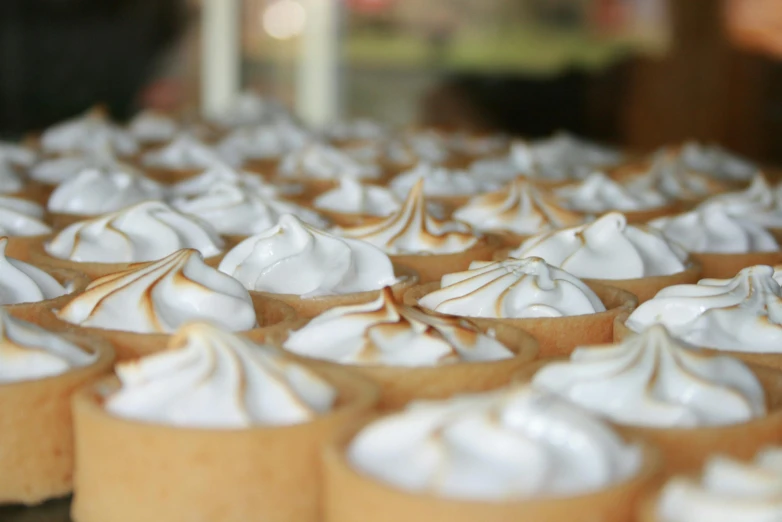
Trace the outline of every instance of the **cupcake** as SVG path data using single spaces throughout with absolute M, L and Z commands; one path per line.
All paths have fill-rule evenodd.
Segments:
M 643 502 L 638 518 L 638 522 L 689 522 L 699 520 L 721 522 L 761 522 L 778 520 L 782 511 L 782 450 L 777 447 L 768 447 L 757 453 L 752 460 L 738 459 L 718 454 L 711 456 L 698 476 L 678 476 L 669 480 L 656 495 Z
M 654 296 L 658 290 L 671 285 L 698 281 L 701 267 L 689 260 L 687 253 L 678 245 L 669 241 L 656 229 L 640 225 L 630 225 L 623 214 L 613 212 L 604 215 L 591 223 L 535 236 L 522 243 L 520 247 L 508 253 L 513 258 L 540 257 L 550 264 L 560 267 L 578 277 L 606 283 L 629 291 L 638 297 L 639 302 L 644 302 Z
M 138 143 L 130 133 L 114 123 L 109 118 L 104 108 L 100 107 L 95 107 L 84 114 L 57 124 L 46 129 L 40 136 L 40 148 L 46 155 L 64 155 L 91 151 L 96 143 L 107 143 L 119 156 L 128 157 L 137 153 L 139 149 Z
M 141 166 L 149 176 L 156 181 L 168 184 L 173 184 L 189 178 L 204 170 L 209 168 L 221 162 L 225 162 L 226 158 L 221 157 L 216 149 L 188 133 L 181 133 L 164 146 L 147 152 L 141 156 Z
M 321 481 L 318 456 L 321 445 L 338 430 L 369 413 L 377 400 L 377 389 L 368 381 L 338 369 L 308 368 L 281 355 L 278 351 L 203 323 L 192 323 L 181 328 L 173 337 L 167 351 L 117 366 L 118 379 L 111 378 L 79 392 L 73 404 L 76 429 L 76 483 L 71 517 L 82 522 L 189 522 L 196 520 L 243 522 L 250 520 L 315 522 L 320 520 Z
M 0 235 L 7 238 L 6 252 L 10 255 L 23 261 L 29 260 L 31 246 L 38 243 L 52 232 L 52 228 L 43 221 L 45 212 L 42 206 L 32 201 L 8 196 L 0 196 Z
M 661 290 L 653 299 L 641 305 L 623 322 L 616 325 L 615 337 L 620 340 L 631 331 L 640 332 L 654 324 L 664 324 L 676 338 L 693 345 L 727 353 L 751 362 L 782 369 L 782 287 L 773 279 L 774 271 L 772 267 L 760 265 L 743 269 L 734 278 L 727 280 L 703 279 L 696 284 L 678 285 Z
M 324 521 L 363 522 L 370 512 L 374 522 L 413 520 L 552 522 L 566 520 L 625 521 L 631 518 L 638 500 L 654 483 L 659 465 L 655 452 L 642 444 L 626 441 L 603 422 L 554 395 L 519 386 L 503 390 L 455 397 L 439 401 L 418 401 L 405 409 L 343 434 L 326 447 L 324 456 L 325 486 Z
M 604 172 L 596 171 L 577 184 L 564 186 L 553 191 L 560 204 L 567 209 L 586 214 L 597 215 L 612 211 L 622 211 L 630 223 L 644 223 L 654 218 L 671 214 L 677 211 L 677 205 L 666 195 L 652 187 L 646 187 L 641 189 L 623 185 L 611 179 Z
M 231 159 L 232 164 L 243 165 L 250 170 L 255 171 L 268 177 L 273 177 L 276 173 L 279 162 L 282 157 L 304 147 L 312 138 L 310 133 L 292 121 L 282 120 L 274 122 L 239 128 L 232 131 L 220 141 L 217 148 L 223 157 Z
M 130 121 L 128 125 L 128 129 L 131 134 L 141 146 L 149 148 L 162 145 L 174 139 L 179 130 L 179 125 L 174 118 L 167 114 L 153 109 L 145 109 L 134 116 Z
M 164 189 L 160 184 L 142 175 L 140 171 L 128 165 L 116 163 L 107 165 L 103 168 L 88 168 L 80 171 L 54 189 L 47 203 L 48 219 L 57 230 L 79 221 L 94 216 L 117 211 L 129 206 L 146 201 L 164 199 Z
M 402 204 L 396 194 L 387 188 L 375 185 L 365 185 L 356 180 L 345 178 L 340 180 L 338 186 L 319 195 L 312 202 L 312 207 L 340 226 L 348 226 L 362 224 L 366 221 L 376 217 L 386 217 L 399 210 Z
M 32 263 L 82 271 L 93 278 L 126 269 L 130 263 L 158 260 L 182 248 L 195 248 L 210 262 L 216 263 L 224 247 L 224 242 L 210 225 L 193 216 L 182 214 L 162 202 L 149 201 L 122 210 L 71 224 L 47 241 L 40 241 L 30 246 L 30 255 Z
M 184 248 L 156 262 L 129 265 L 125 271 L 113 273 L 95 280 L 83 292 L 63 303 L 40 310 L 34 321 L 47 328 L 67 329 L 105 339 L 113 345 L 119 360 L 131 359 L 163 350 L 174 332 L 183 324 L 193 321 L 207 320 L 228 331 L 243 331 L 258 330 L 262 332 L 279 323 L 292 320 L 296 315 L 289 307 L 272 299 L 257 299 L 254 303 L 241 283 L 206 264 L 198 251 Z
M 317 142 L 311 142 L 286 155 L 280 160 L 275 178 L 279 181 L 293 181 L 301 183 L 305 186 L 305 195 L 313 198 L 337 185 L 338 181 L 343 178 L 347 178 L 364 181 L 380 182 L 383 175 L 382 169 L 376 164 L 360 162 L 348 154 L 332 146 Z
M 7 310 L 0 310 L 0 422 L 0 434 L 3 444 L 0 460 L 3 472 L 0 478 L 0 503 L 38 504 L 47 499 L 68 495 L 72 490 L 74 451 L 70 401 L 74 390 L 110 372 L 113 359 L 111 348 L 98 340 L 70 335 L 56 335 L 10 315 Z
M 597 283 L 586 284 L 571 274 L 547 264 L 540 258 L 527 258 L 522 260 L 510 259 L 497 262 L 473 262 L 467 271 L 445 275 L 440 282 L 429 283 L 412 288 L 405 296 L 406 304 L 418 306 L 433 313 L 469 318 L 481 327 L 490 328 L 505 324 L 527 331 L 538 340 L 542 358 L 570 353 L 574 347 L 588 339 L 593 343 L 608 342 L 612 339 L 614 321 L 617 316 L 631 310 L 636 303 L 634 296 L 622 290 Z
M 465 269 L 472 261 L 490 259 L 497 246 L 498 241 L 475 234 L 467 224 L 451 221 L 443 221 L 435 219 L 427 212 L 423 192 L 423 180 L 419 180 L 411 190 L 399 211 L 395 212 L 386 218 L 361 225 L 339 227 L 335 230 L 338 234 L 370 243 L 385 251 L 394 262 L 411 267 L 417 271 L 422 283 L 439 280 L 443 274 Z
M 782 428 L 782 374 L 769 368 L 747 365 L 733 357 L 705 353 L 672 338 L 663 325 L 655 325 L 614 345 L 579 346 L 566 360 L 542 361 L 522 370 L 525 380 L 529 378 L 533 386 L 551 392 L 609 420 L 628 436 L 647 440 L 662 451 L 668 474 L 698 470 L 711 453 L 723 453 L 739 457 L 750 457 L 764 445 L 778 441 Z
M 503 325 L 480 329 L 466 320 L 436 317 L 397 302 L 389 288 L 385 288 L 377 299 L 371 302 L 332 308 L 314 318 L 302 327 L 292 332 L 282 344 L 285 349 L 309 362 L 322 361 L 327 366 L 344 366 L 375 381 L 381 387 L 381 406 L 390 409 L 398 408 L 415 399 L 445 398 L 458 393 L 481 391 L 506 385 L 517 370 L 537 356 L 537 345 L 532 337 L 512 327 Z
M 217 182 L 204 192 L 196 195 L 175 197 L 171 199 L 171 206 L 183 213 L 197 216 L 206 222 L 213 224 L 218 233 L 229 237 L 233 241 L 238 242 L 252 235 L 261 233 L 274 226 L 282 215 L 287 214 L 294 215 L 309 224 L 319 228 L 326 228 L 330 222 L 312 210 L 267 194 L 250 186 L 227 182 Z
M 584 221 L 585 216 L 561 207 L 550 194 L 523 178 L 518 178 L 509 183 L 500 190 L 472 197 L 469 202 L 455 211 L 452 217 L 468 224 L 476 230 L 500 236 L 508 247 L 515 247 L 533 235 L 580 224 Z
M 389 187 L 395 192 L 398 197 L 404 198 L 421 179 L 423 183 L 423 193 L 426 198 L 443 206 L 445 215 L 449 216 L 457 208 L 465 204 L 473 195 L 499 189 L 499 183 L 489 180 L 485 180 L 468 171 L 455 169 L 420 162 L 416 167 L 397 176 L 389 183 Z
M 294 216 L 286 214 L 281 217 L 276 225 L 259 234 L 249 237 L 228 252 L 219 265 L 219 269 L 239 280 L 250 292 L 253 298 L 268 297 L 279 299 L 293 307 L 301 317 L 312 317 L 335 306 L 373 301 L 384 286 L 390 286 L 398 297 L 418 280 L 414 272 L 393 265 L 392 261 L 381 250 L 366 242 L 335 236 L 306 224 Z
M 690 253 L 691 257 L 699 262 L 702 268 L 702 276 L 709 278 L 730 278 L 743 268 L 759 264 L 773 264 L 782 263 L 782 254 L 774 235 L 760 225 L 745 217 L 735 216 L 728 212 L 726 206 L 718 202 L 707 202 L 700 205 L 693 210 L 682 214 L 654 220 L 650 222 L 651 226 L 658 229 L 669 239 L 685 247 Z

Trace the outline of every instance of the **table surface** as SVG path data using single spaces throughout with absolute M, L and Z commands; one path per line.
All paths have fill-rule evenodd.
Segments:
M 4 522 L 72 522 L 69 515 L 70 503 L 70 498 L 64 499 L 57 499 L 35 507 L 15 506 L 0 506 L 0 519 Z

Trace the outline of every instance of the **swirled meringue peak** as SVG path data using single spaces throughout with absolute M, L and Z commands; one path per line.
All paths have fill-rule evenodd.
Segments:
M 207 223 L 194 216 L 182 214 L 162 202 L 148 201 L 118 211 L 75 223 L 65 228 L 43 247 L 53 257 L 79 262 L 120 263 L 129 263 L 158 260 L 182 248 L 194 248 L 207 258 L 221 253 L 224 245 L 217 232 Z
M 60 375 L 77 368 L 88 366 L 97 360 L 97 354 L 89 352 L 65 339 L 38 326 L 16 318 L 4 309 L 0 309 L 0 384 L 39 379 Z
M 33 166 L 39 157 L 36 152 L 25 144 L 13 142 L 9 142 L 0 140 L 0 162 L 9 164 L 9 165 L 18 167 L 29 168 Z
M 670 198 L 682 200 L 689 200 L 698 199 L 727 190 L 731 187 L 727 182 L 716 179 L 705 173 L 688 169 L 680 160 L 677 152 L 667 149 L 663 149 L 652 156 L 651 163 L 648 168 L 637 173 L 626 185 L 632 191 L 638 193 L 653 192 L 660 193 Z
M 227 135 L 218 145 L 218 149 L 223 156 L 234 160 L 238 164 L 251 160 L 278 158 L 304 147 L 312 138 L 311 133 L 291 121 L 282 120 L 249 127 L 237 128 Z
M 726 254 L 776 251 L 779 247 L 773 235 L 759 225 L 743 217 L 735 217 L 728 213 L 725 206 L 717 202 L 705 202 L 691 211 L 673 216 L 660 218 L 650 221 L 649 225 L 659 230 L 671 241 L 684 246 L 689 252 L 719 253 Z
M 25 181 L 18 171 L 16 167 L 10 163 L 10 161 L 2 157 L 0 152 L 0 194 L 12 194 L 22 191 L 25 185 Z
M 640 334 L 629 337 L 620 344 L 580 347 L 571 354 L 569 361 L 548 364 L 537 372 L 532 381 L 535 386 L 551 391 L 589 410 L 603 415 L 616 423 L 663 428 L 684 428 L 738 424 L 763 416 L 767 412 L 764 388 L 752 371 L 738 359 L 725 356 L 709 356 L 674 340 L 662 325 L 653 325 Z
M 374 163 L 363 163 L 357 160 L 350 155 L 336 148 L 326 144 L 313 142 L 283 157 L 278 167 L 278 173 L 282 178 L 339 179 L 343 178 L 362 179 L 375 179 L 381 177 L 381 169 Z
M 604 172 L 594 171 L 581 182 L 573 186 L 568 186 L 555 190 L 556 195 L 565 207 L 573 210 L 597 214 L 612 210 L 627 211 L 636 211 L 662 207 L 668 204 L 670 200 L 660 192 L 651 189 L 643 190 L 637 190 L 629 186 L 624 186 L 611 179 Z
M 170 116 L 164 113 L 148 109 L 141 112 L 134 116 L 128 126 L 130 133 L 141 143 L 158 143 L 168 141 L 174 138 L 179 129 L 177 122 Z
M 89 168 L 82 170 L 66 181 L 60 184 L 51 194 L 47 206 L 50 211 L 67 214 L 96 215 L 116 211 L 134 204 L 151 200 L 162 200 L 164 196 L 164 188 L 156 182 L 143 176 L 141 172 L 129 166 L 117 163 L 103 168 Z
M 613 212 L 604 215 L 591 223 L 536 236 L 526 241 L 517 249 L 511 252 L 510 256 L 515 258 L 540 257 L 550 264 L 560 267 L 578 277 L 606 279 L 626 279 L 673 274 L 686 270 L 687 253 L 680 247 L 666 240 L 662 233 L 654 228 L 628 224 L 625 215 Z
M 401 411 L 381 418 L 371 423 L 355 436 L 347 450 L 348 461 L 357 471 L 402 489 L 449 498 L 496 501 L 585 494 L 603 489 L 627 480 L 640 470 L 642 459 L 641 448 L 624 442 L 609 426 L 586 411 L 552 394 L 526 386 L 514 386 L 503 390 L 479 394 L 456 396 L 442 401 L 415 401 Z
M 69 291 L 52 276 L 35 266 L 7 256 L 5 251 L 8 243 L 7 237 L 0 237 L 0 305 L 9 305 L 36 302 L 55 298 L 64 295 Z
M 257 174 L 236 169 L 225 163 L 219 162 L 198 174 L 170 186 L 168 190 L 169 196 L 173 198 L 195 196 L 208 193 L 214 185 L 226 183 L 238 185 L 247 190 L 260 193 L 266 196 L 273 197 L 278 195 L 279 191 L 277 187 L 267 183 Z
M 456 170 L 425 163 L 419 163 L 416 167 L 395 177 L 390 184 L 390 188 L 400 197 L 404 197 L 419 180 L 423 180 L 423 191 L 426 196 L 457 196 L 470 195 L 500 188 L 497 182 L 484 180 L 468 171 Z
M 723 205 L 727 214 L 745 219 L 764 227 L 773 228 L 782 228 L 782 206 L 777 201 L 771 186 L 763 174 L 758 174 L 752 180 L 751 184 L 743 191 L 724 193 L 711 197 L 706 203 Z
M 539 258 L 531 257 L 523 259 L 508 259 L 496 262 L 473 261 L 470 265 L 469 270 L 443 276 L 440 289 L 424 296 L 418 301 L 421 307 L 446 314 L 471 317 L 511 318 L 560 317 L 602 312 L 606 310 L 598 296 L 585 284 L 577 278 L 561 269 L 549 265 Z
M 85 290 L 55 314 L 60 318 L 69 323 L 85 327 L 93 327 L 142 333 L 172 333 L 182 325 L 190 321 L 207 320 L 229 331 L 249 330 L 257 326 L 254 308 L 249 294 L 239 281 L 205 264 L 200 253 L 192 249 L 182 249 L 156 262 L 134 265 L 127 270 L 102 277 L 91 283 Z
M 225 331 L 208 323 L 190 323 L 177 330 L 169 344 L 170 349 L 138 360 L 117 365 L 116 372 L 122 387 L 105 398 L 104 406 L 108 412 L 119 417 L 165 425 L 196 428 L 237 429 L 259 426 L 280 426 L 304 423 L 330 411 L 335 406 L 338 392 L 331 384 L 305 366 L 288 360 L 272 347 L 255 344 L 248 339 Z
M 335 229 L 340 235 L 365 241 L 374 245 L 390 254 L 445 254 L 465 251 L 474 245 L 479 241 L 479 235 L 473 234 L 469 226 L 455 221 L 441 221 L 434 218 L 427 212 L 423 191 L 423 180 L 419 180 L 410 191 L 401 208 L 382 221 L 353 227 L 342 227 Z
M 91 151 L 97 143 L 108 143 L 119 155 L 130 156 L 138 152 L 138 145 L 134 137 L 127 131 L 110 121 L 105 111 L 101 108 L 94 108 L 82 115 L 50 127 L 43 132 L 40 139 L 42 151 L 52 154 L 56 154 Z
M 8 196 L 0 196 L 0 235 L 5 236 L 35 236 L 49 234 L 52 230 L 43 220 L 44 210 L 42 206 L 32 201 Z
M 453 217 L 458 220 L 467 223 L 477 230 L 484 231 L 505 231 L 523 235 L 532 235 L 582 223 L 584 216 L 558 206 L 552 197 L 522 178 L 518 178 L 507 185 L 500 190 L 473 197 L 468 203 L 455 211 Z
M 291 334 L 284 345 L 285 349 L 300 355 L 347 364 L 363 365 L 430 366 L 452 363 L 501 360 L 513 357 L 513 353 L 493 337 L 482 333 L 467 322 L 452 318 L 439 318 L 424 313 L 417 309 L 399 304 L 395 301 L 390 288 L 385 288 L 377 300 L 367 303 L 333 308 L 316 317 L 301 329 Z
M 365 185 L 356 180 L 344 178 L 339 181 L 339 186 L 320 195 L 314 199 L 313 204 L 315 208 L 338 212 L 378 216 L 387 216 L 396 211 L 402 206 L 398 197 L 391 191 L 383 187 L 372 185 Z
M 749 181 L 758 171 L 758 167 L 749 161 L 715 145 L 707 145 L 696 142 L 686 142 L 679 151 L 679 159 L 686 168 L 693 171 L 705 173 L 718 179 L 734 181 Z
M 286 214 L 281 216 L 276 225 L 259 234 L 247 238 L 227 253 L 220 264 L 219 269 L 239 280 L 249 290 L 283 294 L 294 294 L 305 298 L 319 296 L 344 294 L 376 290 L 397 282 L 391 261 L 381 250 L 365 242 L 335 236 L 306 224 L 293 215 Z
M 706 463 L 699 479 L 680 477 L 673 478 L 662 489 L 657 501 L 656 512 L 661 522 L 689 522 L 698 521 L 721 522 L 774 522 L 782 519 L 782 448 L 770 447 L 759 452 L 751 463 L 719 455 L 711 457 Z
M 228 161 L 220 155 L 216 149 L 204 143 L 190 133 L 181 132 L 171 142 L 158 149 L 150 151 L 142 156 L 142 163 L 147 167 L 184 170 L 199 169 L 207 169 L 219 163 Z
M 510 154 L 513 163 L 519 172 L 532 177 L 553 181 L 577 180 L 583 179 L 595 170 L 616 165 L 621 161 L 622 156 L 618 151 L 583 140 L 564 132 L 560 132 L 548 138 L 529 142 L 518 141 L 513 144 Z
M 174 198 L 171 202 L 172 206 L 181 212 L 197 216 L 207 222 L 212 223 L 217 231 L 222 234 L 242 235 L 247 236 L 260 233 L 274 226 L 283 214 L 292 214 L 309 224 L 319 228 L 325 228 L 330 223 L 310 209 L 273 197 L 268 197 L 260 192 L 245 187 L 239 184 L 221 182 L 213 184 L 206 192 L 194 196 Z
M 697 346 L 734 351 L 749 352 L 782 353 L 782 288 L 773 278 L 774 270 L 771 266 L 758 265 L 741 270 L 732 280 L 703 279 L 696 284 L 675 285 L 663 289 L 652 299 L 640 305 L 629 317 L 625 325 L 638 333 L 653 324 L 664 324 L 677 339 Z

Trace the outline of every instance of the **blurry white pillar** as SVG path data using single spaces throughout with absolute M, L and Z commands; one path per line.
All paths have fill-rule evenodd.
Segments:
M 340 0 L 300 0 L 305 9 L 306 17 L 303 33 L 301 34 L 296 81 L 296 112 L 307 123 L 314 126 L 321 126 L 336 119 L 338 115 L 339 91 L 339 10 Z
M 240 42 L 241 38 L 239 20 L 241 0 L 202 0 L 201 21 L 201 101 L 202 113 L 207 117 L 217 115 L 231 107 L 240 90 L 240 65 L 241 59 Z

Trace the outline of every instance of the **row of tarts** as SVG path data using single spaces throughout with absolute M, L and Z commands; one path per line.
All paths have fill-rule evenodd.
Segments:
M 546 180 L 512 179 L 504 190 L 468 199 L 479 216 L 471 228 L 449 218 L 460 211 L 451 198 L 427 194 L 426 173 L 418 173 L 399 207 L 388 215 L 361 218 L 334 210 L 335 227 L 319 226 L 286 212 L 264 231 L 222 230 L 222 238 L 202 221 L 161 201 L 146 201 L 94 218 L 47 210 L 52 235 L 0 239 L 0 280 L 4 305 L 0 315 L 0 501 L 33 504 L 74 492 L 73 517 L 76 521 L 391 520 L 406 517 L 458 520 L 556 520 L 578 517 L 594 520 L 777 520 L 780 514 L 782 419 L 782 313 L 775 203 L 763 177 L 709 199 L 682 214 L 657 213 L 656 228 L 637 224 L 639 213 L 601 212 L 583 224 L 551 225 L 570 212 L 537 193 Z M 495 212 L 494 225 L 510 213 L 514 228 L 477 233 L 498 195 L 518 200 L 514 212 Z M 316 197 L 345 187 L 296 177 L 304 189 L 290 197 L 308 211 Z M 529 224 L 530 207 L 548 220 L 549 229 L 526 233 L 518 223 Z M 74 201 L 55 189 L 46 201 Z M 620 169 L 589 186 L 624 177 Z M 31 196 L 41 196 L 41 183 L 29 183 Z

